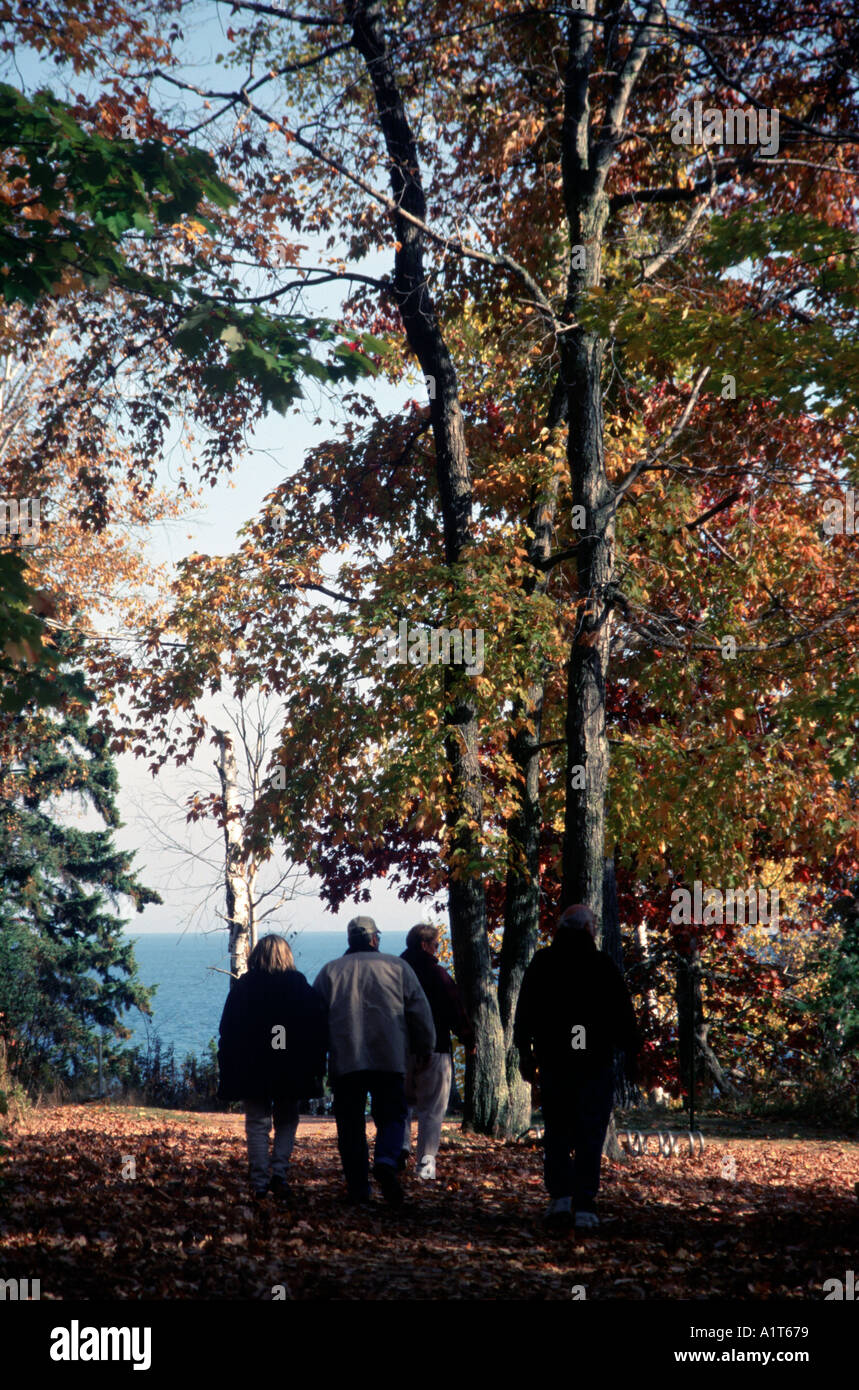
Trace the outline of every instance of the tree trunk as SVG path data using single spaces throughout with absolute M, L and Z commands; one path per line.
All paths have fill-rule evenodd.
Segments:
M 697 954 L 693 945 L 690 949 L 690 955 L 678 954 L 677 959 L 675 983 L 675 1002 L 677 1014 L 678 1072 L 683 1091 L 688 1097 L 691 1084 L 691 1056 L 694 1022 L 700 1011 L 700 983 L 696 978 L 696 968 Z
M 528 707 L 520 712 L 533 723 L 533 732 L 524 724 L 510 736 L 510 749 L 522 780 L 517 811 L 508 824 L 508 868 L 506 882 L 504 924 L 498 982 L 499 1008 L 504 1037 L 506 1079 L 508 1088 L 507 1132 L 518 1136 L 528 1131 L 531 1121 L 531 1086 L 520 1076 L 518 1051 L 513 1044 L 513 1026 L 522 978 L 537 945 L 539 918 L 539 848 L 541 821 L 539 798 L 539 745 L 542 710 L 542 686 L 531 686 L 528 691 Z
M 598 133 L 590 127 L 589 83 L 593 73 L 594 0 L 585 0 L 585 7 L 568 13 L 568 58 L 565 74 L 562 175 L 571 246 L 586 249 L 585 265 L 571 256 L 563 328 L 558 335 L 561 363 L 559 394 L 569 408 L 568 454 L 573 504 L 584 508 L 585 525 L 576 550 L 579 601 L 568 669 L 567 770 L 562 905 L 582 899 L 601 917 L 608 750 L 605 726 L 605 687 L 609 648 L 614 566 L 614 497 L 604 470 L 601 397 L 602 339 L 578 326 L 576 317 L 584 292 L 599 284 L 602 241 L 609 209 L 604 183 L 620 138 L 630 96 L 648 48 L 649 22 L 658 0 L 649 0 L 646 17 L 623 58 L 614 44 L 611 100 Z M 411 349 L 436 387 L 430 401 L 446 560 L 453 576 L 466 573 L 472 510 L 471 480 L 454 366 L 438 324 L 423 265 L 424 231 L 403 213 L 426 223 L 426 207 L 417 152 L 385 38 L 381 0 L 346 0 L 353 44 L 365 61 L 389 160 L 396 245 L 393 292 Z M 478 1055 L 466 1065 L 465 1125 L 491 1133 L 505 1128 L 509 1118 L 508 1049 L 492 979 L 481 872 L 482 788 L 477 750 L 478 732 L 473 686 L 461 668 L 445 667 L 446 752 L 450 773 L 446 847 L 450 865 L 450 926 L 456 973 L 477 1032 Z M 534 864 L 524 859 L 523 903 L 511 907 L 514 931 L 505 969 L 505 1013 L 508 1027 L 527 944 L 534 889 Z M 520 746 L 524 789 L 522 834 L 526 842 L 531 831 L 534 747 Z M 585 786 L 578 787 L 578 769 L 584 770 Z
M 518 774 L 517 809 L 507 823 L 508 865 L 505 889 L 505 909 L 498 984 L 499 1009 L 504 1035 L 506 1076 L 509 1094 L 506 1131 L 517 1136 L 527 1132 L 531 1122 L 531 1087 L 520 1076 L 518 1052 L 512 1042 L 513 1026 L 522 978 L 538 943 L 540 871 L 539 856 L 542 819 L 539 797 L 540 755 L 544 685 L 542 678 L 528 685 L 525 702 L 517 702 L 511 717 L 510 752 Z M 548 583 L 548 571 L 538 568 L 551 552 L 559 478 L 554 473 L 545 490 L 535 498 L 526 524 L 531 535 L 528 551 L 537 575 L 531 582 L 530 593 L 543 593 Z M 563 423 L 565 408 L 562 383 L 558 382 L 550 405 L 548 427 L 556 431 Z
M 246 972 L 248 956 L 255 943 L 255 929 L 242 843 L 235 757 L 230 739 L 223 731 L 215 730 L 219 753 L 216 765 L 221 783 L 224 821 L 226 914 L 229 932 L 230 970 L 236 978 Z
M 678 1021 L 678 1061 L 681 1084 L 687 1096 L 687 1103 L 694 1102 L 700 1081 L 698 1036 L 701 1028 L 703 1015 L 701 991 L 700 958 L 697 944 L 694 940 L 690 943 L 688 954 L 678 954 L 675 997 Z
M 708 1041 L 709 1026 L 704 1017 L 699 956 L 697 949 L 693 944 L 690 956 L 678 955 L 675 993 L 678 1021 L 678 1055 L 681 1083 L 688 1096 L 690 1085 L 690 1065 L 691 1051 L 694 1041 L 696 1079 L 700 1080 L 702 1075 L 699 1065 L 701 1061 L 721 1093 L 736 1098 L 740 1092 L 724 1071 Z
M 613 857 L 605 857 L 604 865 L 602 931 L 601 947 L 623 974 L 623 955 L 614 861 Z M 614 1105 L 630 1104 L 634 1094 L 626 1075 L 623 1056 L 620 1052 L 616 1052 L 614 1062 L 615 1082 Z M 625 1157 L 618 1140 L 615 1120 L 612 1114 L 603 1148 L 604 1155 L 617 1162 Z
M 621 973 L 624 969 L 622 944 L 614 860 L 610 855 L 604 861 L 602 930 L 600 936 L 600 945 Z
M 636 944 L 640 950 L 645 974 L 650 961 L 650 951 L 649 936 L 646 921 L 642 920 L 635 928 Z M 648 1014 L 656 1019 L 658 1003 L 656 991 L 651 988 L 646 990 L 644 994 L 645 1007 Z
M 602 948 L 609 956 L 620 972 L 624 973 L 623 951 L 619 915 L 614 858 L 608 855 L 604 863 Z M 615 1056 L 615 1105 L 627 1106 L 634 1103 L 637 1096 L 636 1089 L 627 1076 L 623 1052 L 617 1052 Z
M 576 322 L 584 293 L 600 284 L 602 241 L 609 211 L 604 185 L 612 146 L 596 146 L 590 124 L 589 84 L 593 68 L 593 2 L 588 0 L 587 11 L 569 18 L 562 149 L 562 175 L 571 247 L 584 247 L 584 266 L 576 256 L 571 259 L 563 321 L 575 325 L 561 336 L 561 370 L 566 389 L 568 412 L 568 459 L 572 503 L 585 525 L 577 527 L 576 566 L 579 597 L 567 671 L 566 752 L 566 791 L 561 908 L 582 901 L 602 918 L 606 792 L 608 783 L 609 757 L 605 723 L 605 696 L 610 638 L 615 518 L 612 489 L 605 474 L 601 376 L 605 342 Z
M 504 1130 L 508 1099 L 504 1038 L 492 977 L 481 866 L 483 794 L 478 754 L 478 724 L 473 682 L 462 667 L 444 667 L 446 752 L 450 775 L 446 847 L 450 869 L 449 902 L 451 938 L 457 982 L 476 1031 L 477 1054 L 466 1059 L 464 1127 L 491 1134 Z M 398 212 L 392 214 L 396 237 L 393 290 L 408 341 L 425 374 L 436 382 L 430 405 L 446 562 L 454 578 L 467 575 L 463 558 L 471 540 L 472 486 L 455 368 L 440 329 L 423 264 L 424 231 Z M 391 191 L 398 208 L 425 223 L 426 205 L 416 148 L 386 42 L 381 0 L 358 0 L 346 6 L 356 49 L 364 58 L 374 94 L 378 122 L 389 157 Z
M 738 1089 L 725 1072 L 708 1042 L 709 1024 L 700 1018 L 696 1032 L 696 1038 L 698 1053 L 721 1094 L 734 1098 L 738 1098 L 740 1093 Z
M 614 575 L 614 514 L 603 459 L 601 379 L 603 344 L 594 335 L 575 329 L 563 354 L 569 401 L 568 455 L 573 505 L 584 509 L 584 527 L 575 550 L 579 597 L 567 671 L 566 754 L 566 791 L 561 908 L 578 901 L 588 905 L 600 921 L 602 914 L 606 800 L 609 770 L 609 755 L 605 717 L 605 706 L 612 609 L 611 591 Z M 594 235 L 601 235 L 602 217 L 588 219 Z

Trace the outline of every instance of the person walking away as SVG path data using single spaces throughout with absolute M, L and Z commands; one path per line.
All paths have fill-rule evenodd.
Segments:
M 406 1098 L 414 1107 L 418 1122 L 417 1145 L 418 1166 L 417 1175 L 420 1180 L 434 1180 L 442 1125 L 450 1096 L 452 1076 L 452 1032 L 456 1035 L 471 1054 L 475 1052 L 475 1035 L 454 980 L 437 960 L 440 937 L 440 929 L 428 923 L 411 927 L 406 939 L 406 948 L 401 957 L 414 971 L 428 1000 L 432 1013 L 436 1038 L 434 1050 L 423 1066 L 412 1054 L 406 1076 Z M 407 1111 L 402 1148 L 403 1155 L 406 1160 L 411 1150 L 411 1114 Z
M 288 1168 L 298 1126 L 300 1098 L 322 1093 L 327 1037 L 325 1004 L 296 966 L 288 941 L 278 934 L 264 935 L 249 954 L 247 972 L 232 985 L 221 1017 L 218 1054 L 220 1099 L 243 1101 L 250 1182 L 255 1200 L 265 1197 L 268 1191 L 281 1200 L 289 1199 Z M 274 1143 L 270 1159 L 268 1142 L 274 1119 Z
M 626 1052 L 627 1074 L 633 1079 L 639 1043 L 632 1001 L 621 974 L 608 956 L 595 945 L 596 919 L 590 908 L 578 903 L 561 913 L 550 947 L 537 951 L 524 973 L 514 1024 L 514 1044 L 519 1051 L 521 1075 L 533 1083 L 539 1077 L 544 1125 L 544 1180 L 551 1200 L 546 1216 L 548 1226 L 587 1228 L 599 1225 L 594 1203 L 599 1188 L 601 1156 L 613 1102 L 615 1049 Z
M 368 1092 L 376 1131 L 373 1174 L 387 1203 L 398 1206 L 404 1200 L 397 1175 L 406 1111 L 404 1080 L 410 1052 L 424 1060 L 436 1044 L 431 1009 L 414 971 L 402 958 L 379 952 L 380 935 L 372 918 L 361 916 L 351 920 L 347 929 L 348 948 L 345 955 L 324 965 L 313 982 L 328 1010 L 329 1077 L 332 1084 L 339 1149 L 350 1201 L 361 1203 L 370 1201 L 369 1158 L 366 1139 L 365 1110 Z

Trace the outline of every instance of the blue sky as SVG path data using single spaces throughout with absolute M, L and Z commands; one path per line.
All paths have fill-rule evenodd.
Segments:
M 215 826 L 186 826 L 180 803 L 197 786 L 212 789 L 212 751 L 207 747 L 194 763 L 193 772 L 164 770 L 153 780 L 145 760 L 122 754 L 117 760 L 120 783 L 119 807 L 125 826 L 114 836 L 120 848 L 136 851 L 136 869 L 143 882 L 160 892 L 165 902 L 132 916 L 128 929 L 132 933 L 213 929 L 224 906 L 216 868 L 203 862 L 204 857 L 217 864 L 222 842 Z M 238 461 L 233 472 L 203 494 L 201 506 L 185 520 L 153 525 L 144 543 L 151 562 L 173 564 L 195 552 L 223 554 L 235 548 L 238 528 L 260 511 L 265 496 L 299 466 L 306 451 L 334 434 L 330 419 L 344 418 L 341 403 L 321 397 L 313 382 L 307 384 L 307 398 L 285 417 L 270 413 L 254 432 L 247 455 Z M 356 911 L 372 915 L 382 929 L 407 928 L 427 914 L 418 904 L 402 905 L 383 880 L 376 881 L 368 904 L 347 903 L 336 916 L 326 912 L 311 882 L 304 885 L 303 895 L 268 924 L 273 927 L 331 930 L 343 926 Z M 231 86 L 230 76 L 213 59 L 228 44 L 219 37 L 229 24 L 229 7 L 205 4 L 198 7 L 199 20 L 183 26 L 195 58 L 193 79 L 198 85 Z M 19 49 L 7 65 L 2 78 L 29 91 L 46 84 L 58 95 L 67 95 L 61 72 L 32 53 Z M 368 386 L 381 408 L 392 409 L 416 393 L 415 385 L 396 388 L 382 382 Z M 315 314 L 337 317 L 340 303 L 336 286 L 319 289 L 307 303 Z M 173 464 L 168 449 L 158 468 L 159 483 L 170 487 Z M 390 268 L 379 260 L 369 259 L 362 268 L 373 275 Z M 71 77 L 72 91 L 85 91 L 92 85 L 85 76 Z M 187 851 L 172 853 L 160 841 L 171 836 Z M 82 823 L 95 824 L 73 807 L 68 814 Z M 159 89 L 155 83 L 151 100 L 158 106 Z M 332 253 L 319 246 L 320 261 Z

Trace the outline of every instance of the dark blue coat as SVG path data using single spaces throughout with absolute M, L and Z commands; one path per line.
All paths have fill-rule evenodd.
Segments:
M 275 972 L 251 971 L 240 977 L 230 991 L 222 1014 L 218 1055 L 220 1076 L 218 1095 L 222 1100 L 239 1100 L 249 1098 L 296 1099 L 322 1095 L 327 1041 L 327 1011 L 324 1003 L 302 974 L 294 969 Z M 283 1040 L 285 1047 L 274 1046 Z
M 524 973 L 515 1017 L 513 1040 L 525 1065 L 536 1063 L 545 1079 L 556 1074 L 572 1080 L 594 1075 L 612 1061 L 615 1049 L 626 1051 L 628 1075 L 633 1075 L 640 1042 L 632 1003 L 622 975 L 606 953 L 598 949 L 587 930 L 571 929 L 557 933 L 552 945 L 536 952 Z M 573 1028 L 584 1029 L 573 1043 Z

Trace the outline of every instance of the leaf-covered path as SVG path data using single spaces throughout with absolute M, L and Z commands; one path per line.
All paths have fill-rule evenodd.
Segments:
M 69 1106 L 33 1113 L 11 1131 L 0 1187 L 0 1277 L 40 1278 L 42 1299 L 270 1299 L 277 1285 L 292 1299 L 395 1299 L 570 1300 L 573 1285 L 583 1285 L 587 1299 L 823 1299 L 822 1282 L 859 1267 L 859 1143 L 755 1140 L 714 1143 L 695 1159 L 646 1157 L 604 1166 L 599 1232 L 549 1239 L 541 1227 L 545 1203 L 538 1148 L 463 1136 L 453 1124 L 446 1128 L 435 1185 L 404 1178 L 408 1206 L 395 1213 L 380 1203 L 357 1209 L 346 1207 L 332 1122 L 302 1121 L 293 1161 L 294 1209 L 282 1210 L 269 1198 L 257 1209 L 247 1200 L 243 1122 L 239 1116 L 196 1115 L 101 1106 Z M 727 1154 L 736 1160 L 736 1180 L 725 1178 Z

